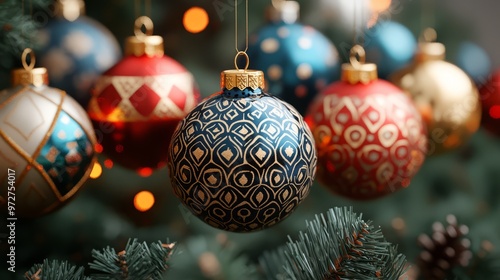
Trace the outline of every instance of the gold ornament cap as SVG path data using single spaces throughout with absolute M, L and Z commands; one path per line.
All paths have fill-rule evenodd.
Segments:
M 135 31 L 134 29 L 135 36 L 127 37 L 125 44 L 125 55 L 143 56 L 144 55 L 151 57 L 156 56 L 164 56 L 164 49 L 163 38 L 160 36 L 156 36 L 152 35 L 154 26 L 152 20 L 148 17 L 142 16 L 137 18 L 135 22 Z M 145 34 L 142 30 L 143 25 L 146 30 Z
M 369 63 L 365 63 L 366 58 L 366 54 L 364 49 L 361 45 L 356 45 L 351 48 L 350 55 L 350 63 L 346 63 L 342 65 L 341 81 L 353 84 L 361 83 L 363 84 L 367 84 L 378 79 L 377 68 L 376 64 Z
M 55 14 L 64 18 L 69 21 L 75 21 L 80 15 L 84 15 L 85 13 L 85 4 L 83 0 L 57 0 L 55 6 Z
M 282 21 L 286 23 L 291 24 L 297 22 L 300 12 L 300 4 L 296 1 L 276 0 L 272 0 L 272 6 L 268 6 L 266 18 L 270 21 L 275 21 L 273 22 Z
M 440 43 L 434 42 L 437 38 L 437 33 L 433 28 L 428 28 L 423 31 L 420 37 L 419 41 L 418 49 L 415 56 L 415 62 L 421 62 L 435 60 L 444 60 L 446 53 L 446 49 L 444 45 Z
M 22 58 L 22 63 L 24 68 L 16 69 L 12 71 L 12 86 L 23 85 L 32 85 L 37 87 L 49 84 L 48 76 L 48 72 L 46 68 L 34 68 L 36 60 L 33 50 L 28 48 L 23 51 Z M 30 55 L 30 62 L 28 65 L 27 60 L 28 55 Z
M 249 62 L 249 58 L 245 51 L 239 51 L 235 57 L 234 62 L 237 69 L 227 70 L 221 72 L 220 86 L 223 90 L 225 88 L 229 90 L 236 88 L 243 90 L 246 88 L 250 88 L 254 90 L 265 87 L 265 77 L 263 72 L 259 70 L 248 70 Z M 237 60 L 239 56 L 244 56 L 246 59 L 246 64 L 245 69 L 239 69 L 237 65 Z

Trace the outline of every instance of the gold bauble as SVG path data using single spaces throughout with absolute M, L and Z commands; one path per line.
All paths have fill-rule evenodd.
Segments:
M 480 124 L 481 112 L 478 91 L 472 80 L 458 67 L 448 62 L 444 61 L 445 51 L 444 45 L 437 43 L 427 43 L 420 43 L 414 64 L 391 76 L 392 82 L 399 86 L 411 96 L 427 125 L 429 146 L 428 155 L 439 154 L 462 146 L 478 128 Z

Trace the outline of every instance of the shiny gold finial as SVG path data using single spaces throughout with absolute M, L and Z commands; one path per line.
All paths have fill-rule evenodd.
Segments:
M 35 68 L 36 57 L 32 49 L 26 48 L 22 54 L 22 60 L 23 68 L 19 69 L 12 70 L 12 86 L 23 85 L 33 85 L 37 87 L 44 85 L 48 85 L 48 76 L 46 68 Z M 30 61 L 28 65 L 28 55 L 30 57 Z
M 135 36 L 128 37 L 126 40 L 125 49 L 125 55 L 130 55 L 139 56 L 146 55 L 150 57 L 157 56 L 163 56 L 164 52 L 163 38 L 160 36 L 153 36 L 153 31 L 154 25 L 152 21 L 148 16 L 142 16 L 136 19 L 135 24 L 134 32 Z M 145 32 L 142 31 L 143 26 L 145 28 Z
M 422 62 L 432 60 L 444 60 L 445 58 L 446 49 L 444 45 L 440 43 L 436 42 L 437 36 L 437 32 L 432 28 L 426 28 L 422 33 L 419 39 L 419 44 L 417 52 L 415 56 L 415 62 Z
M 361 83 L 366 84 L 378 79 L 377 68 L 375 64 L 369 63 L 365 63 L 366 58 L 366 54 L 364 49 L 361 45 L 356 45 L 351 48 L 350 55 L 350 63 L 346 63 L 342 65 L 342 71 L 341 80 L 348 83 L 353 84 Z
M 238 51 L 234 59 L 234 64 L 236 69 L 230 70 L 226 70 L 221 73 L 221 77 L 220 84 L 221 88 L 225 88 L 230 90 L 236 88 L 243 90 L 246 88 L 251 88 L 254 90 L 258 88 L 265 88 L 265 83 L 264 74 L 262 71 L 254 70 L 248 70 L 249 64 L 249 58 L 248 54 L 244 51 Z M 239 69 L 237 62 L 238 57 L 243 56 L 246 60 L 245 69 Z

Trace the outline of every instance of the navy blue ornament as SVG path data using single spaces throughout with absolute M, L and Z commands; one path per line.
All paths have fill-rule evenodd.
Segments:
M 294 1 L 284 1 L 277 11 L 272 12 L 274 18 L 252 36 L 248 52 L 250 59 L 250 68 L 262 70 L 266 74 L 268 90 L 294 106 L 301 114 L 305 114 L 309 104 L 319 91 L 339 77 L 340 69 L 340 62 L 337 50 L 331 41 L 311 26 L 306 26 L 296 22 L 298 15 L 298 4 Z
M 460 44 L 457 52 L 454 58 L 454 63 L 470 76 L 478 86 L 486 83 L 491 72 L 491 66 L 492 68 L 491 60 L 489 56 L 483 48 L 474 43 L 469 41 L 465 41 Z
M 312 135 L 300 114 L 292 107 L 282 100 L 263 91 L 264 77 L 262 71 L 244 70 L 229 70 L 222 73 L 222 91 L 204 100 L 183 119 L 175 131 L 170 144 L 168 165 L 171 183 L 175 194 L 192 213 L 209 225 L 222 230 L 237 232 L 251 232 L 269 227 L 289 216 L 308 194 L 314 180 L 317 158 Z
M 414 36 L 410 30 L 404 26 L 398 23 L 390 21 L 382 21 L 366 31 L 365 40 L 365 46 L 367 61 L 377 64 L 379 78 L 386 79 L 395 72 L 402 69 L 410 64 L 412 61 L 417 48 L 417 42 Z
M 47 24 L 47 26 L 40 30 L 38 36 L 38 41 L 40 48 L 37 52 L 40 58 L 40 64 L 47 69 L 51 73 L 49 83 L 53 86 L 64 90 L 84 107 L 86 107 L 91 97 L 90 90 L 101 74 L 115 64 L 121 57 L 121 51 L 118 43 L 113 34 L 97 21 L 83 15 L 81 15 L 76 18 L 70 18 L 71 21 L 62 16 L 55 18 Z M 68 7 L 59 3 L 62 15 L 67 16 L 64 12 Z M 65 1 L 70 3 L 79 1 Z

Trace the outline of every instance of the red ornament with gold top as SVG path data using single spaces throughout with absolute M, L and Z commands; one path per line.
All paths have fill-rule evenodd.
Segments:
M 416 173 L 424 161 L 427 143 L 425 127 L 418 112 L 410 99 L 397 87 L 377 77 L 377 69 L 375 64 L 364 64 L 364 49 L 358 45 L 351 50 L 351 63 L 342 65 L 342 80 L 334 83 L 325 88 L 310 106 L 306 118 L 314 136 L 318 153 L 318 161 L 317 178 L 320 183 L 335 193 L 353 199 L 366 200 L 381 197 L 409 185 L 411 179 Z M 356 60 L 357 55 L 361 61 Z
M 124 167 L 136 170 L 151 170 L 165 166 L 167 161 L 167 153 L 171 136 L 180 120 L 197 105 L 199 97 L 198 89 L 192 75 L 179 63 L 173 59 L 164 55 L 163 40 L 160 36 L 152 36 L 153 21 L 146 17 L 141 17 L 136 20 L 136 35 L 127 39 L 125 49 L 125 57 L 118 63 L 102 75 L 96 85 L 88 108 L 88 112 L 93 122 L 99 142 L 103 148 L 103 153 Z M 140 33 L 143 24 L 146 28 L 147 34 Z
M 500 70 L 497 70 L 490 78 L 486 84 L 481 87 L 480 91 L 480 95 L 483 109 L 482 114 L 481 122 L 482 126 L 495 135 L 500 136 Z

